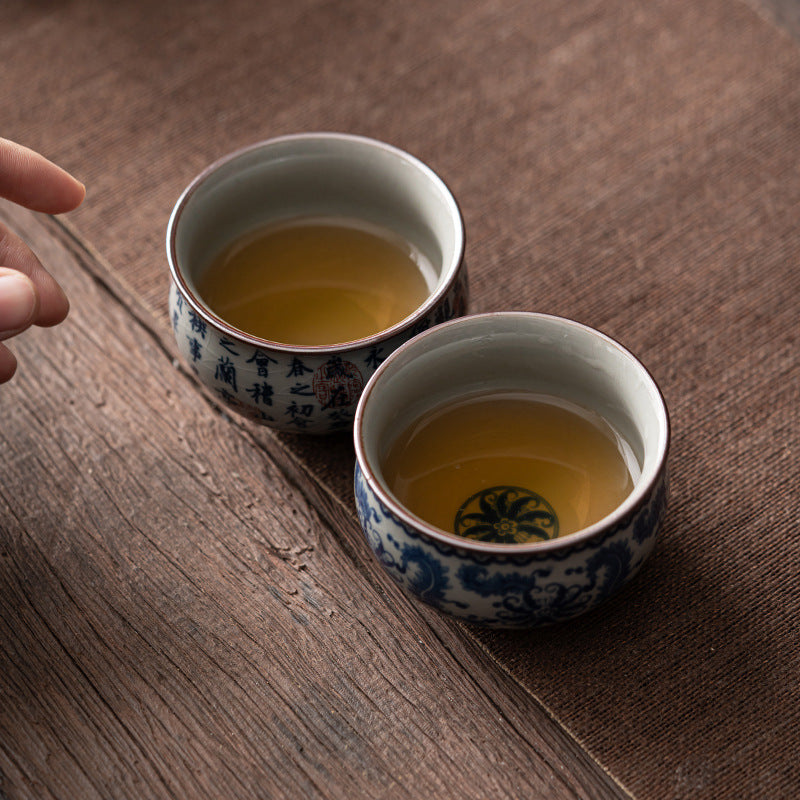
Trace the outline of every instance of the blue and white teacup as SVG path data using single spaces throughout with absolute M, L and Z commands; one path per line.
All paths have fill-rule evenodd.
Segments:
M 327 433 L 351 428 L 357 402 L 368 379 L 394 349 L 421 331 L 465 313 L 468 297 L 464 259 L 464 225 L 458 205 L 446 185 L 430 168 L 406 152 L 381 142 L 358 136 L 333 133 L 306 133 L 271 139 L 230 154 L 206 169 L 187 187 L 175 205 L 167 229 L 167 255 L 172 278 L 169 301 L 171 320 L 179 351 L 204 386 L 227 407 L 274 429 L 303 433 Z M 390 230 L 422 251 L 437 275 L 426 299 L 412 314 L 390 328 L 367 338 L 336 345 L 289 346 L 256 337 L 232 326 L 209 308 L 197 291 L 197 279 L 224 247 L 262 225 L 298 216 L 350 216 Z
M 654 548 L 666 502 L 666 470 L 670 423 L 664 399 L 650 374 L 630 352 L 602 333 L 571 320 L 536 313 L 506 312 L 471 316 L 445 323 L 400 346 L 378 369 L 365 388 L 355 416 L 354 437 L 356 454 L 355 493 L 359 519 L 371 549 L 387 573 L 413 595 L 445 612 L 473 623 L 508 628 L 534 627 L 566 620 L 592 609 L 622 587 L 636 574 Z M 430 525 L 403 506 L 393 494 L 383 474 L 383 462 L 396 437 L 431 407 L 484 389 L 501 391 L 522 390 L 557 396 L 599 413 L 627 440 L 641 469 L 631 493 L 613 512 L 585 529 L 554 539 L 521 544 L 504 544 L 464 538 Z

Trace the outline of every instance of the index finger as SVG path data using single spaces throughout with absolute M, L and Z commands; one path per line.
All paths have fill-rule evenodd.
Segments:
M 33 210 L 53 214 L 69 211 L 79 206 L 85 195 L 85 187 L 67 172 L 36 152 L 12 141 L 0 138 L 0 196 Z

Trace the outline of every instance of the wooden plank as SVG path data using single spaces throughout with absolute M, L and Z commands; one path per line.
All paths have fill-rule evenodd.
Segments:
M 0 388 L 0 747 L 0 792 L 15 797 L 342 797 L 623 797 L 628 795 L 547 713 L 476 646 L 463 627 L 409 601 L 376 567 L 356 528 L 354 514 L 317 487 L 279 440 L 219 412 L 175 361 L 166 321 L 155 319 L 58 223 L 3 204 L 0 217 L 27 238 L 65 286 L 74 303 L 69 321 L 55 330 L 32 330 L 13 342 L 21 364 L 13 382 Z

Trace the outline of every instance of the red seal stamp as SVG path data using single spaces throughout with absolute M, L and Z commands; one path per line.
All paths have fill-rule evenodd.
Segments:
M 344 407 L 350 406 L 358 400 L 364 384 L 362 376 L 356 365 L 335 356 L 317 368 L 313 376 L 312 383 L 313 393 L 324 409 Z

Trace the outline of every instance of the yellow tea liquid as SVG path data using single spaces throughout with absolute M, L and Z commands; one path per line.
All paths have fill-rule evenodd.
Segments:
M 433 268 L 414 247 L 389 232 L 352 219 L 327 218 L 302 218 L 266 226 L 234 242 L 214 259 L 198 282 L 199 295 L 216 314 L 238 329 L 268 340 L 291 345 L 328 345 L 361 339 L 387 329 L 412 313 L 425 299 L 433 282 Z
M 597 413 L 552 396 L 513 391 L 475 395 L 434 408 L 409 426 L 392 445 L 382 466 L 388 485 L 398 500 L 418 517 L 447 532 L 484 541 L 513 544 L 540 541 L 566 535 L 595 523 L 616 508 L 631 491 L 640 468 L 628 444 Z

